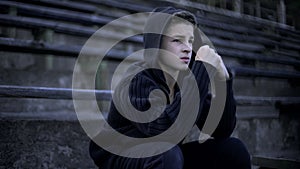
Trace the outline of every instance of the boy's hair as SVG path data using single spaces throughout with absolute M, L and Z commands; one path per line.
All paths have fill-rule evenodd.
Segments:
M 180 22 L 186 22 L 186 21 L 190 23 L 195 26 L 197 22 L 196 19 L 195 15 L 187 11 L 179 11 L 181 12 L 177 12 L 172 15 L 176 17 L 172 17 L 169 23 L 170 24 L 172 24 Z

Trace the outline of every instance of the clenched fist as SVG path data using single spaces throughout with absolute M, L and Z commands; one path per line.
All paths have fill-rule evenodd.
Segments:
M 201 61 L 207 63 L 211 65 L 217 69 L 217 73 L 216 75 L 218 79 L 225 80 L 229 78 L 229 75 L 227 70 L 220 55 L 217 54 L 214 49 L 211 48 L 207 45 L 203 45 L 205 46 L 200 47 L 196 55 L 195 60 Z

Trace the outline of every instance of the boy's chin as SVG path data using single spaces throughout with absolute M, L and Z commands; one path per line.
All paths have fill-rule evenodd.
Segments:
M 189 69 L 188 64 L 185 65 L 180 67 L 179 70 L 180 71 L 184 71 L 188 69 L 188 67 Z

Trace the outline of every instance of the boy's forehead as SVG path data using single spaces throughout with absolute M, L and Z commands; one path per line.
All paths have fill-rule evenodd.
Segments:
M 172 37 L 177 36 L 192 36 L 193 38 L 194 32 L 194 28 L 191 24 L 185 23 L 176 23 L 169 25 L 169 26 L 166 31 L 165 34 Z

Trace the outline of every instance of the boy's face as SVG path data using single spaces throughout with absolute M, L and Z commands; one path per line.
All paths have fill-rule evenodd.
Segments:
M 185 23 L 182 22 L 178 23 L 174 23 L 170 25 L 167 29 L 165 34 L 169 36 L 164 36 L 162 39 L 162 44 L 161 48 L 168 51 L 172 53 L 173 55 L 164 54 L 160 55 L 159 60 L 160 63 L 172 69 L 177 70 L 186 70 L 191 59 L 192 51 L 192 46 L 194 39 L 194 29 L 192 25 L 188 23 Z

